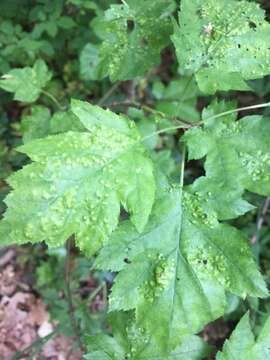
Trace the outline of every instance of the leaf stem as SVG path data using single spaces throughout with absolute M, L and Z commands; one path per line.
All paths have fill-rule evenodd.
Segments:
M 183 147 L 181 163 L 180 172 L 181 170 L 180 175 L 180 183 L 181 191 L 182 191 L 184 184 L 184 175 L 185 169 L 186 153 L 186 146 L 184 143 Z
M 98 102 L 97 104 L 98 106 L 102 106 L 106 101 L 119 87 L 121 83 L 122 82 L 118 82 L 114 84 L 104 95 Z
M 72 238 L 71 238 L 67 240 L 66 247 L 67 252 L 66 256 L 65 267 L 65 275 L 66 295 L 66 299 L 68 304 L 69 312 L 70 319 L 74 334 L 78 342 L 80 348 L 83 353 L 84 351 L 84 347 L 82 343 L 80 334 L 80 330 L 75 317 L 74 310 L 74 304 L 73 304 L 71 288 L 70 284 L 71 280 L 70 276 L 71 272 L 71 267 L 70 260 L 71 250 Z
M 205 120 L 206 121 L 217 119 L 224 116 L 232 114 L 238 112 L 243 111 L 256 109 L 265 108 L 270 106 L 270 102 L 266 102 L 268 103 L 265 103 L 254 105 L 243 107 L 238 108 L 224 112 L 221 113 L 210 117 Z M 196 125 L 200 125 L 204 123 L 204 121 L 199 121 L 201 122 L 196 123 Z
M 57 107 L 58 107 L 60 111 L 65 111 L 66 109 L 66 107 L 61 105 L 57 99 L 49 92 L 45 90 L 41 90 L 42 95 L 43 94 L 52 100 Z
M 186 125 L 187 128 L 191 127 L 192 125 L 191 123 L 183 121 L 183 120 L 176 117 L 170 116 L 160 111 L 154 109 L 147 105 L 138 103 L 139 102 L 131 101 L 125 101 L 121 102 L 115 102 L 105 105 L 104 106 L 104 107 L 111 108 L 121 106 L 128 107 L 132 107 L 140 109 L 152 114 L 160 117 L 164 119 L 168 119 L 174 121 L 175 121 L 182 125 Z
M 251 242 L 252 245 L 254 245 L 257 243 L 258 239 L 258 235 L 266 219 L 267 214 L 270 206 L 270 197 L 267 197 L 261 210 L 260 214 L 259 214 L 256 226 L 256 231 L 252 237 L 250 242 Z
M 21 351 L 16 352 L 12 357 L 10 360 L 18 360 L 22 358 L 22 357 L 29 356 L 32 351 L 37 348 L 37 350 L 34 355 L 40 350 L 43 345 L 44 345 L 52 338 L 58 333 L 60 332 L 60 326 L 55 329 L 49 334 L 44 337 L 39 338 L 32 342 L 31 344 Z
M 93 300 L 94 300 L 98 293 L 106 287 L 106 282 L 104 281 L 102 281 L 100 285 L 92 292 L 88 299 L 88 302 L 91 304 Z
M 255 109 L 268 107 L 270 106 L 270 102 L 266 103 L 255 105 L 244 107 L 239 108 L 228 111 L 215 115 L 204 120 L 199 122 L 187 124 L 183 124 L 165 128 L 162 129 L 152 133 L 143 138 L 142 141 L 146 140 L 150 138 L 159 134 L 165 133 L 169 131 L 181 129 L 189 129 L 195 127 L 201 126 L 202 125 L 207 121 L 212 120 L 241 111 L 250 110 Z

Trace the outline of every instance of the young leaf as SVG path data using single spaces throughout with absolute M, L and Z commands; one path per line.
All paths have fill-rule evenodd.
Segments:
M 100 51 L 101 61 L 108 70 L 110 77 L 112 81 L 133 79 L 138 76 L 143 76 L 147 70 L 159 63 L 160 59 L 160 51 L 169 43 L 169 37 L 172 32 L 172 27 L 170 15 L 174 8 L 174 3 L 170 0 L 158 0 L 154 1 L 148 0 L 139 0 L 135 1 L 127 0 L 121 5 L 111 5 L 111 8 L 105 12 L 104 26 L 106 34 Z
M 69 132 L 33 141 L 21 147 L 19 151 L 26 153 L 34 162 L 14 174 L 7 180 L 14 190 L 5 200 L 8 208 L 1 226 L 7 229 L 7 240 L 12 243 L 38 242 L 45 240 L 50 246 L 61 246 L 67 238 L 74 234 L 79 247 L 88 254 L 93 254 L 107 241 L 108 237 L 118 224 L 121 204 L 131 215 L 131 221 L 139 231 L 142 231 L 148 219 L 154 199 L 155 186 L 152 163 L 140 141 L 140 136 L 133 123 L 109 112 L 87 104 L 83 108 L 83 103 L 77 103 L 75 112 L 84 123 L 88 112 L 84 110 L 89 109 L 89 123 L 88 132 Z M 117 124 L 121 124 L 125 129 L 124 133 L 118 130 Z M 82 105 L 83 118 L 80 117 L 80 104 Z
M 248 203 L 241 199 L 242 194 L 245 189 L 258 194 L 266 196 L 270 195 L 270 160 L 269 143 L 270 123 L 268 119 L 261 116 L 247 116 L 236 122 L 236 115 L 230 115 L 214 119 L 210 117 L 220 113 L 220 110 L 225 108 L 223 103 L 214 102 L 204 113 L 204 125 L 203 129 L 195 128 L 188 131 L 184 134 L 184 139 L 187 143 L 189 151 L 189 159 L 199 159 L 206 156 L 205 166 L 206 174 L 206 178 L 201 178 L 193 185 L 193 189 L 201 193 L 204 198 L 208 200 L 210 206 L 216 210 L 220 219 L 228 219 L 242 214 L 252 208 Z
M 118 272 L 110 298 L 110 310 L 127 310 L 136 309 L 136 319 L 138 326 L 146 329 L 165 352 L 177 345 L 180 337 L 200 331 L 204 325 L 222 315 L 224 311 L 225 303 L 224 289 L 241 296 L 267 296 L 267 291 L 263 280 L 257 269 L 246 240 L 240 232 L 231 226 L 218 223 L 214 212 L 204 208 L 199 199 L 195 195 L 185 192 L 181 196 L 181 191 L 177 189 L 166 191 L 157 199 L 149 221 L 143 233 L 139 234 L 131 223 L 127 221 L 114 232 L 110 242 L 101 251 L 96 260 L 96 268 Z
M 27 67 L 20 69 L 13 69 L 7 74 L 3 76 L 0 81 L 0 88 L 1 88 L 9 92 L 15 92 L 14 99 L 19 101 L 32 103 L 36 101 L 40 95 L 41 92 L 51 78 L 51 74 L 48 70 L 46 63 L 42 60 L 37 60 L 34 65 L 33 68 Z
M 258 4 L 248 1 L 226 0 L 182 0 L 181 5 L 181 11 L 179 17 L 179 26 L 176 27 L 173 39 L 176 49 L 178 60 L 182 69 L 191 71 L 196 74 L 196 79 L 201 90 L 206 93 L 212 94 L 219 90 L 250 90 L 245 80 L 261 78 L 270 73 L 270 51 L 268 41 L 270 34 L 270 25 L 265 19 L 265 14 Z
M 256 340 L 255 339 L 250 325 L 248 312 L 240 321 L 236 328 L 233 332 L 229 340 L 226 341 L 222 352 L 217 353 L 217 360 L 232 360 L 236 359 L 241 360 L 265 360 L 270 358 L 270 317 L 269 317 Z

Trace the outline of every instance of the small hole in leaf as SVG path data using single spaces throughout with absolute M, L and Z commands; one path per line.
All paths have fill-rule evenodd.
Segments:
M 203 10 L 199 9 L 196 11 L 196 15 L 200 18 L 202 17 L 202 11 Z
M 124 262 L 128 264 L 132 263 L 131 262 L 128 258 L 124 258 Z
M 120 219 L 124 221 L 124 220 L 128 220 L 129 218 L 129 213 L 122 207 L 121 206 L 120 215 Z
M 253 21 L 249 21 L 249 27 L 252 29 L 256 29 L 257 27 L 257 26 Z
M 241 48 L 241 44 L 238 44 L 238 48 Z
M 134 30 L 135 26 L 135 22 L 132 20 L 127 20 L 127 26 L 128 32 L 132 32 Z
M 203 262 L 204 265 L 207 265 L 208 262 L 207 259 L 204 259 Z

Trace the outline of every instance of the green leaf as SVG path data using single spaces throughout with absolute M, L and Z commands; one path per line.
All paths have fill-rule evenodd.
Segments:
M 199 121 L 199 114 L 196 108 L 197 104 L 198 88 L 194 79 L 189 77 L 181 77 L 180 79 L 171 81 L 166 88 L 161 82 L 155 82 L 153 85 L 153 95 L 160 101 L 157 101 L 157 110 L 161 111 L 166 114 L 173 117 L 178 117 L 190 122 Z
M 227 0 L 182 0 L 181 5 L 181 11 L 179 17 L 179 26 L 175 27 L 173 38 L 179 63 L 181 68 L 195 73 L 198 84 L 201 90 L 206 93 L 212 94 L 219 90 L 251 90 L 244 80 L 261 78 L 270 73 L 270 51 L 268 41 L 270 34 L 270 25 L 265 19 L 265 12 L 261 9 L 259 4 L 247 1 Z
M 143 233 L 139 234 L 131 223 L 127 221 L 114 232 L 110 241 L 101 251 L 96 260 L 96 265 L 98 269 L 108 270 L 119 273 L 116 277 L 110 298 L 110 311 L 136 309 L 136 317 L 137 325 L 147 330 L 157 342 L 163 351 L 173 348 L 179 343 L 179 338 L 200 331 L 204 325 L 222 315 L 225 308 L 225 290 L 243 297 L 249 296 L 267 296 L 267 289 L 252 257 L 247 240 L 240 232 L 231 226 L 219 223 L 214 212 L 209 210 L 195 195 L 185 192 L 181 196 L 181 191 L 176 188 L 165 191 L 158 197 L 147 225 Z
M 127 0 L 121 5 L 111 5 L 110 9 L 105 12 L 105 17 L 103 27 L 105 29 L 104 40 L 101 47 L 100 54 L 104 68 L 108 69 L 109 75 L 112 81 L 133 79 L 138 76 L 142 76 L 152 67 L 158 65 L 160 58 L 160 52 L 169 42 L 169 37 L 172 32 L 172 25 L 170 15 L 174 8 L 174 3 L 170 0 L 158 0 L 154 1 L 148 0 L 139 0 L 135 1 Z
M 66 30 L 68 30 L 73 28 L 77 25 L 76 24 L 72 18 L 73 17 L 65 16 L 61 16 L 58 20 L 57 22 L 58 26 Z
M 48 70 L 46 63 L 42 60 L 37 60 L 34 65 L 33 68 L 27 67 L 20 69 L 12 69 L 8 74 L 4 75 L 0 81 L 0 88 L 1 88 L 9 92 L 15 92 L 14 99 L 19 101 L 32 103 L 36 101 L 40 95 L 41 92 L 51 78 L 51 74 Z
M 205 166 L 206 177 L 198 179 L 193 186 L 194 191 L 198 191 L 209 202 L 209 206 L 213 207 L 217 211 L 219 219 L 228 219 L 241 215 L 253 207 L 241 198 L 245 189 L 264 196 L 270 196 L 270 160 L 269 143 L 270 123 L 269 119 L 261 116 L 247 116 L 236 122 L 236 115 L 234 114 L 213 119 L 213 116 L 222 112 L 227 104 L 215 102 L 204 111 L 204 124 L 203 129 L 199 128 L 195 128 L 188 131 L 184 134 L 184 139 L 187 143 L 189 151 L 189 159 L 199 159 L 206 156 Z M 228 104 L 228 109 L 232 108 L 232 104 Z
M 111 128 L 125 135 L 129 135 L 131 131 L 132 126 L 134 126 L 134 122 L 127 121 L 127 119 L 122 116 L 118 116 L 118 115 L 108 110 L 104 110 L 97 106 L 90 105 L 89 103 L 78 100 L 72 100 L 71 104 L 72 112 L 79 118 L 81 122 L 85 127 L 87 129 L 91 130 L 93 127 L 102 125 L 109 129 Z
M 229 340 L 226 341 L 222 352 L 217 353 L 217 360 L 232 360 L 236 359 L 241 360 L 265 360 L 270 358 L 270 317 L 269 317 L 256 340 L 255 339 L 250 325 L 248 313 L 242 317 L 236 328 L 233 332 Z
M 71 131 L 85 131 L 86 129 L 75 114 L 70 111 L 62 112 L 64 111 L 55 112 L 50 121 L 50 133 L 53 134 L 57 134 L 66 132 Z
M 24 144 L 35 139 L 46 137 L 50 132 L 50 119 L 51 115 L 49 109 L 43 106 L 36 105 L 31 108 L 31 115 L 23 115 L 21 122 L 21 129 L 23 134 L 23 138 Z
M 128 313 L 120 313 L 110 316 L 110 321 L 113 330 L 114 338 L 105 334 L 101 334 L 94 336 L 89 336 L 86 338 L 86 342 L 91 352 L 84 357 L 87 360 L 124 360 L 128 359 L 133 360 L 143 360 L 147 359 L 152 360 L 199 360 L 205 357 L 209 353 L 209 348 L 198 336 L 188 336 L 184 338 L 180 345 L 174 350 L 165 355 L 161 355 L 157 346 L 150 341 L 149 336 L 146 335 L 142 328 L 136 328 L 132 319 Z
M 97 80 L 101 80 L 104 76 L 108 75 L 103 70 L 100 65 L 100 50 L 98 46 L 90 43 L 89 43 L 87 44 L 86 44 L 82 51 L 80 55 L 80 74 L 82 79 L 86 81 Z
M 51 246 L 61 246 L 67 238 L 74 234 L 79 247 L 89 255 L 95 253 L 108 238 L 117 226 L 120 212 L 120 205 L 130 213 L 131 220 L 138 230 L 142 231 L 148 219 L 154 199 L 155 186 L 152 163 L 140 141 L 140 136 L 133 123 L 112 113 L 82 102 L 78 102 L 74 106 L 75 112 L 87 128 L 89 132 L 69 132 L 33 141 L 19 148 L 20 152 L 27 154 L 34 162 L 8 178 L 9 185 L 15 190 L 5 199 L 8 208 L 1 226 L 9 229 L 7 235 L 9 243 L 39 242 L 44 240 Z M 87 108 L 90 112 L 87 118 Z

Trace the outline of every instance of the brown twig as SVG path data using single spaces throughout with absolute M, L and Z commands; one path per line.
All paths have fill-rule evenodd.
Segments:
M 170 116 L 160 111 L 154 109 L 147 105 L 138 103 L 139 102 L 131 101 L 122 101 L 118 102 L 113 102 L 109 104 L 104 105 L 102 106 L 107 108 L 124 107 L 132 107 L 143 110 L 146 112 L 159 116 L 164 119 L 169 119 L 183 125 L 186 125 L 186 128 L 190 128 L 194 125 L 193 124 L 185 121 L 177 117 Z
M 114 84 L 104 95 L 98 102 L 97 104 L 98 106 L 102 106 L 106 101 L 106 100 L 110 98 L 110 96 L 114 94 L 114 93 L 119 87 L 121 83 L 122 82 L 118 82 Z
M 70 257 L 71 253 L 72 238 L 71 238 L 67 240 L 66 248 L 67 250 L 65 265 L 65 275 L 66 295 L 66 299 L 68 304 L 70 320 L 74 334 L 78 342 L 80 348 L 83 353 L 84 351 L 84 347 L 82 341 L 81 342 L 80 330 L 75 317 L 74 310 L 75 310 L 72 298 L 72 293 L 70 285 L 71 279 L 70 277 L 71 271 Z
M 270 206 L 270 197 L 268 197 L 265 201 L 259 216 L 258 219 L 256 226 L 256 231 L 254 235 L 252 236 L 251 241 L 250 241 L 252 245 L 256 244 L 258 240 L 258 235 L 266 219 L 267 214 Z

